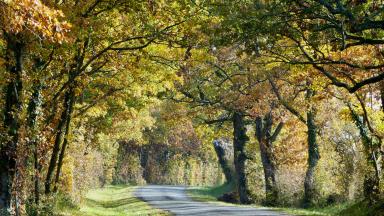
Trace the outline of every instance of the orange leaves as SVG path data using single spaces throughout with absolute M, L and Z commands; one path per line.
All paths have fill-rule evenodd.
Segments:
M 4 1 L 0 1 L 0 9 L 2 13 L 1 22 L 6 32 L 16 34 L 20 33 L 25 32 L 31 33 L 39 38 L 59 43 L 63 42 L 67 40 L 66 34 L 70 31 L 71 25 L 65 21 L 61 21 L 62 18 L 64 18 L 64 14 L 59 10 L 55 10 L 50 8 L 46 6 L 38 0 L 28 0 L 6 1 L 2 0 Z
M 326 58 L 333 63 L 324 67 L 329 71 L 333 73 L 339 77 L 337 78 L 343 79 L 347 82 L 352 79 L 359 80 L 367 79 L 378 74 L 382 72 L 384 62 L 382 56 L 382 46 L 378 45 L 369 45 L 365 46 L 361 46 L 351 47 L 347 49 L 342 51 L 333 52 Z

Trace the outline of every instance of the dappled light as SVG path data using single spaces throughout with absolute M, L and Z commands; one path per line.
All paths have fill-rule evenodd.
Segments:
M 313 215 L 384 216 L 384 0 L 272 0 L 80 0 L 0 0 L 0 216 L 125 215 Z
M 288 215 L 271 211 L 266 209 L 260 208 L 251 208 L 226 205 L 221 205 L 205 203 L 194 201 L 190 198 L 184 193 L 186 189 L 185 187 L 169 186 L 146 186 L 141 188 L 136 191 L 136 195 L 141 199 L 156 207 L 167 210 L 174 214 L 179 215 L 247 215 L 261 215 L 268 216 L 281 215 Z

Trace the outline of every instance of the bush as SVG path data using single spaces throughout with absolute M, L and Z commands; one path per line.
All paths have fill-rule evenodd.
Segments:
M 228 192 L 230 193 L 225 193 L 221 196 L 217 198 L 219 202 L 220 201 L 221 201 L 229 203 L 239 203 L 239 196 L 237 192 Z
M 343 195 L 332 193 L 334 194 L 330 194 L 327 199 L 326 204 L 329 205 L 338 204 L 342 203 L 346 201 L 345 197 L 341 196 Z
M 7 210 L 8 209 L 3 208 L 1 209 L 0 210 L 0 216 L 9 216 L 10 215 Z
M 28 200 L 28 201 L 26 204 L 26 211 L 28 216 L 48 216 L 55 215 L 54 211 L 55 207 L 55 203 L 53 197 L 48 197 L 41 201 L 39 205 L 36 204 L 33 199 Z
M 371 203 L 368 201 L 364 200 L 356 203 L 345 209 L 341 211 L 338 215 L 343 216 L 384 216 L 384 200 L 377 201 L 376 203 Z
M 41 200 L 40 204 L 38 206 L 32 199 L 27 201 L 26 207 L 26 211 L 28 216 L 56 216 L 61 215 L 57 212 L 61 212 L 64 209 L 79 209 L 79 206 L 71 199 L 69 195 L 60 193 L 54 195 L 45 197 Z

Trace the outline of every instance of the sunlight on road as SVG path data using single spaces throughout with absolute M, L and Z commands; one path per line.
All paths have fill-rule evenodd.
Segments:
M 232 216 L 241 215 L 247 215 L 251 216 L 252 215 L 259 216 L 263 215 L 267 216 L 281 216 L 286 214 L 276 212 L 263 208 L 253 208 L 247 207 L 229 206 L 209 203 L 205 203 L 192 200 L 186 195 L 185 191 L 186 187 L 174 186 L 155 186 L 151 185 L 138 188 L 134 193 L 137 197 L 147 202 L 154 207 L 169 211 L 176 215 L 234 215 Z

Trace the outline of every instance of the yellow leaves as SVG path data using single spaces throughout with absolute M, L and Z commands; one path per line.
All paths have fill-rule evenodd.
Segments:
M 281 63 L 279 62 L 273 62 L 266 64 L 265 69 L 269 71 L 271 71 L 275 69 L 280 67 L 281 65 Z
M 303 81 L 307 78 L 309 74 L 309 70 L 308 66 L 302 65 L 294 65 L 289 67 L 289 79 L 296 82 L 297 83 Z
M 347 107 L 343 107 L 345 108 L 340 109 L 339 114 L 341 120 L 348 121 L 352 121 L 351 113 L 349 109 Z
M 62 168 L 62 173 L 61 190 L 72 192 L 73 188 L 74 178 L 74 170 L 75 166 L 74 162 L 74 158 L 70 157 L 66 157 Z
M 61 10 L 55 10 L 48 7 L 42 4 L 40 0 L 19 0 L 17 1 L 6 1 L 5 4 L 0 4 L 0 9 L 4 12 L 1 16 L 1 22 L 7 32 L 16 34 L 21 32 L 30 33 L 37 36 L 50 41 L 60 43 L 65 41 L 68 33 L 71 27 L 70 23 L 63 21 L 59 20 L 65 17 Z
M 114 138 L 119 139 L 133 140 L 142 141 L 143 135 L 142 133 L 145 128 L 150 128 L 154 125 L 155 121 L 150 114 L 149 109 L 150 108 L 145 108 L 140 110 L 130 109 L 131 113 L 131 117 L 130 118 L 120 119 L 121 120 L 115 122 L 114 126 Z
M 366 109 L 369 120 L 371 125 L 380 136 L 384 136 L 384 114 L 381 110 L 381 109 L 376 110 L 371 108 L 367 106 Z M 352 122 L 353 120 L 351 113 L 351 112 L 348 107 L 343 107 L 339 112 L 340 119 L 345 121 Z M 360 105 L 356 107 L 354 107 L 354 111 L 360 116 L 364 116 L 364 112 Z
M 318 75 L 317 76 L 313 76 L 312 82 L 311 89 L 317 92 L 324 92 L 324 90 L 327 86 L 329 84 L 329 80 L 326 77 Z
M 100 106 L 102 107 L 94 107 L 90 108 L 87 112 L 87 115 L 91 117 L 101 117 L 106 115 L 107 113 L 107 109 L 105 109 L 105 106 Z

